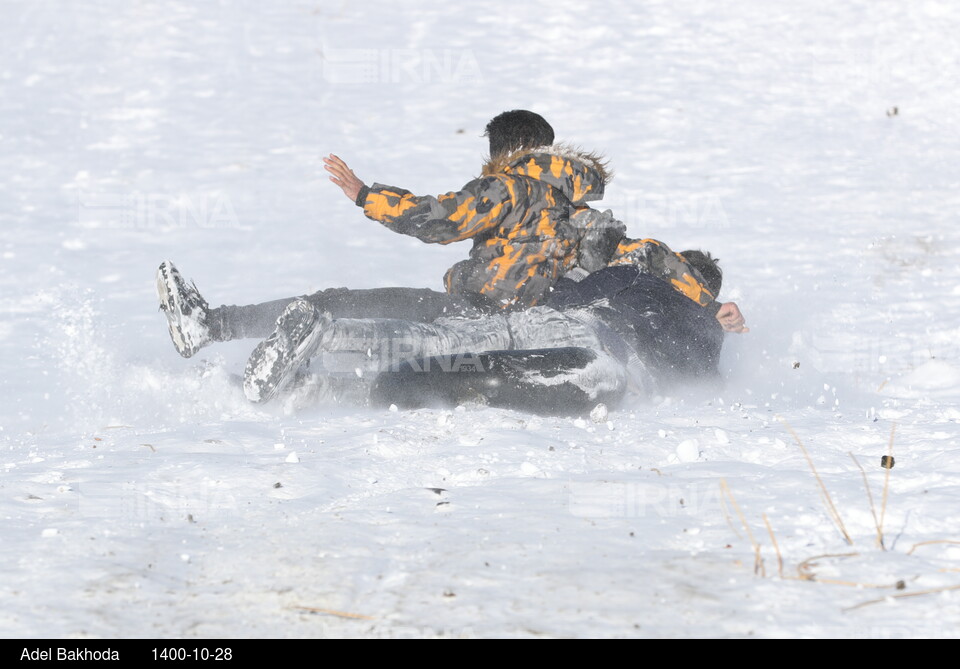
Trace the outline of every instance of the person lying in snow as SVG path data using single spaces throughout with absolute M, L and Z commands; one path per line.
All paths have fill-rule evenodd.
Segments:
M 378 320 L 391 323 L 431 321 L 400 317 L 423 310 L 416 301 L 417 289 L 380 289 L 376 291 L 326 291 L 302 298 L 288 298 L 250 307 L 230 308 L 235 312 L 253 314 L 241 328 L 212 332 L 211 324 L 222 320 L 212 316 L 206 301 L 192 285 L 188 285 L 172 263 L 165 261 L 158 270 L 157 283 L 161 309 L 165 312 L 171 337 L 178 350 L 183 353 L 183 341 L 206 343 L 250 336 L 287 340 L 297 349 L 299 334 L 287 331 L 291 327 L 286 308 L 295 302 L 308 302 L 316 314 L 324 314 L 327 319 L 364 319 L 368 316 L 387 313 L 388 317 Z M 720 329 L 730 332 L 747 332 L 742 314 L 735 303 L 720 304 L 714 297 L 719 291 L 721 280 L 719 268 L 709 256 L 696 251 L 674 253 L 664 244 L 655 240 L 624 240 L 620 242 L 610 267 L 600 270 L 606 276 L 615 268 L 631 268 L 654 278 L 666 287 L 668 294 L 675 292 L 700 308 L 699 313 L 714 317 Z M 574 291 L 577 281 L 594 276 L 580 267 L 576 267 L 553 287 L 547 297 L 548 306 L 566 305 L 567 295 L 583 294 L 589 286 L 617 284 L 597 283 L 597 277 L 585 282 Z M 248 383 L 247 395 L 254 401 L 265 401 L 281 389 L 268 380 L 271 391 L 263 396 Z M 393 294 L 394 300 L 385 302 L 348 299 L 353 294 L 383 296 Z M 461 320 L 477 319 L 484 315 L 480 310 L 466 307 L 457 313 Z M 510 319 L 518 309 L 497 311 L 487 315 Z M 609 298 L 601 289 L 590 294 L 593 302 Z M 258 354 L 259 347 L 248 363 L 246 372 L 259 367 L 254 361 Z M 273 314 L 279 311 L 281 315 L 272 322 Z M 389 318 L 391 311 L 399 317 Z M 334 312 L 324 308 L 333 306 Z
M 719 305 L 704 294 L 718 295 L 723 278 L 715 259 L 696 250 L 676 255 L 661 243 L 648 239 L 629 250 L 631 263 L 605 267 L 577 281 L 567 277 L 556 284 L 543 305 L 473 317 L 443 317 L 429 324 L 400 319 L 333 318 L 317 309 L 309 300 L 299 299 L 289 304 L 278 320 L 276 330 L 255 349 L 246 367 L 243 388 L 248 400 L 264 403 L 278 396 L 298 374 L 302 366 L 312 359 L 312 378 L 322 377 L 326 356 L 352 352 L 375 358 L 374 367 L 380 372 L 396 370 L 406 362 L 438 356 L 488 352 L 572 349 L 590 352 L 567 370 L 553 370 L 552 376 L 565 372 L 565 381 L 587 399 L 620 397 L 628 388 L 647 396 L 664 390 L 675 382 L 693 379 L 715 379 L 724 330 L 716 316 Z M 741 317 L 729 331 L 748 332 Z M 683 267 L 683 278 L 678 278 L 674 263 Z M 539 379 L 543 388 L 555 383 L 546 378 Z M 689 286 L 700 285 L 695 297 Z

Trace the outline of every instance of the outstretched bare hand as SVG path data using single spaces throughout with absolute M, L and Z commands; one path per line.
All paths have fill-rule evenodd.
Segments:
M 322 158 L 325 164 L 324 167 L 331 175 L 330 180 L 341 188 L 346 196 L 355 202 L 360 190 L 364 185 L 343 160 L 331 153 L 328 157 Z
M 731 301 L 722 305 L 716 315 L 717 320 L 719 321 L 724 331 L 736 333 L 746 333 L 750 331 L 745 325 L 745 320 L 737 305 Z

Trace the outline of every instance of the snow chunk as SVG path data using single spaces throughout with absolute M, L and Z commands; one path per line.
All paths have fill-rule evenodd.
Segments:
M 540 473 L 540 469 L 535 465 L 529 462 L 523 462 L 520 467 L 521 473 L 528 476 L 534 476 Z
M 676 455 L 680 462 L 694 462 L 700 457 L 699 442 L 695 438 L 681 442 L 676 449 Z

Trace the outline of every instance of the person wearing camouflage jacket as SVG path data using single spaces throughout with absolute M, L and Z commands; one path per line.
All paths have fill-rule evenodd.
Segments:
M 601 197 L 608 176 L 599 158 L 554 145 L 554 130 L 540 115 L 524 110 L 513 110 L 496 115 L 486 126 L 490 157 L 483 176 L 470 182 L 459 192 L 433 197 L 417 197 L 402 189 L 376 185 L 368 189 L 338 157 L 331 155 L 324 161 L 333 181 L 370 216 L 393 229 L 437 244 L 472 239 L 473 247 L 469 259 L 454 266 L 446 275 L 445 291 L 412 288 L 326 289 L 307 296 L 316 308 L 335 317 L 405 318 L 426 323 L 444 315 L 474 313 L 535 304 L 551 284 L 577 262 L 578 234 L 569 223 L 572 212 L 589 209 L 584 202 Z M 210 342 L 268 336 L 291 298 L 242 306 L 225 304 L 212 309 L 194 288 L 188 285 L 169 261 L 158 270 L 158 284 L 173 340 L 180 354 L 189 357 Z
M 729 331 L 738 332 L 741 324 L 734 324 L 743 317 L 734 303 L 721 304 L 717 299 L 717 276 L 719 269 L 715 262 L 705 261 L 704 254 L 698 251 L 673 252 L 664 242 L 653 239 L 631 239 L 625 235 L 626 225 L 613 217 L 610 210 L 602 211 L 586 208 L 575 213 L 571 220 L 577 232 L 578 241 L 576 267 L 564 276 L 575 281 L 581 280 L 591 273 L 607 267 L 632 266 L 669 284 L 672 288 L 708 311 Z
M 445 244 L 468 240 L 473 243 L 469 258 L 456 264 L 446 272 L 443 284 L 451 295 L 479 295 L 501 307 L 527 307 L 536 305 L 553 283 L 576 264 L 579 239 L 577 229 L 570 219 L 590 201 L 602 198 L 609 175 L 602 160 L 596 155 L 559 144 L 532 149 L 523 149 L 495 157 L 484 165 L 482 176 L 469 182 L 458 191 L 438 196 L 417 196 L 404 189 L 380 184 L 362 187 L 355 200 L 366 216 L 399 233 L 409 235 L 428 243 Z
M 652 239 L 633 240 L 625 238 L 618 246 L 608 266 L 630 265 L 638 267 L 644 272 L 655 276 L 665 281 L 678 292 L 682 294 L 697 304 L 708 309 L 711 314 L 716 314 L 722 307 L 701 271 L 684 256 L 690 252 L 674 252 L 662 242 Z

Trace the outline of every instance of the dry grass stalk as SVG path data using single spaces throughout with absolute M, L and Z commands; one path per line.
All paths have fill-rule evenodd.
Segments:
M 857 557 L 861 555 L 859 552 L 852 552 L 841 554 L 828 554 L 820 555 L 809 558 L 798 565 L 797 570 L 798 570 L 799 580 L 812 582 L 829 585 L 837 585 L 849 587 L 879 589 L 893 589 L 902 588 L 901 583 L 882 584 L 843 580 L 839 579 L 822 578 L 813 573 L 811 569 L 818 565 L 815 561 L 827 558 L 840 558 Z
M 871 513 L 873 517 L 877 534 L 877 545 L 884 550 L 885 549 L 881 527 L 876 512 L 873 498 L 865 471 L 852 452 L 847 452 L 860 470 L 862 475 Z
M 817 583 L 829 585 L 836 585 L 859 588 L 880 589 L 898 589 L 898 583 L 888 584 L 879 584 L 850 581 L 846 581 L 833 579 L 826 579 L 816 578 L 811 580 Z
M 304 606 L 295 606 L 291 608 L 311 613 L 330 615 L 342 618 L 360 620 L 375 620 L 375 617 L 359 614 L 339 611 L 330 609 Z
M 721 479 L 720 483 L 722 492 L 726 494 L 738 516 L 746 532 L 754 551 L 755 562 L 754 565 L 754 573 L 760 573 L 764 577 L 766 576 L 760 551 L 760 545 L 755 540 L 749 525 L 725 479 Z
M 763 518 L 776 553 L 778 562 L 778 574 L 781 579 L 784 579 L 783 568 L 783 559 L 775 536 L 767 515 L 764 512 Z
M 960 545 L 960 541 L 954 540 L 932 540 L 916 543 L 906 554 L 911 556 L 917 548 L 921 546 L 937 544 L 949 544 Z
M 720 499 L 721 503 L 721 507 L 725 516 L 727 523 L 731 530 L 737 537 L 739 539 L 743 539 L 733 522 L 727 505 L 727 501 L 723 483 L 722 481 L 720 486 L 721 490 L 721 494 Z
M 825 558 L 842 558 L 860 556 L 860 552 L 850 552 L 852 553 L 834 554 L 826 554 L 814 556 L 800 563 L 797 567 L 798 575 L 801 580 L 816 580 L 815 574 L 810 571 L 811 567 L 816 565 L 815 561 Z
M 883 598 L 865 601 L 842 610 L 846 611 L 850 611 L 873 604 L 886 602 L 890 599 L 899 599 L 922 596 L 932 594 L 936 594 L 949 591 L 960 590 L 960 585 L 948 586 L 950 587 L 936 588 L 927 590 L 888 596 Z
M 787 421 L 781 418 L 780 419 L 798 444 L 812 471 L 819 485 L 827 507 L 828 513 L 835 523 L 846 541 L 850 545 L 854 544 L 847 531 L 841 517 L 816 469 L 816 467 L 799 437 Z

